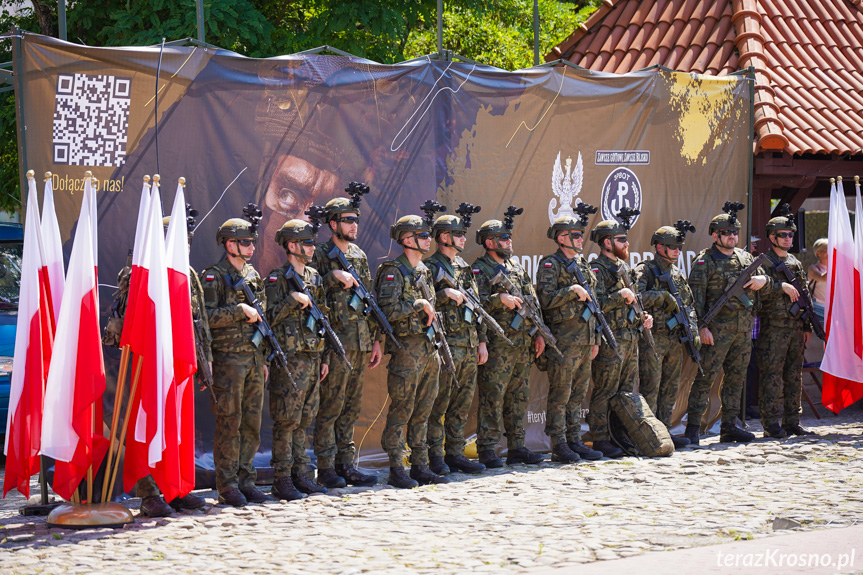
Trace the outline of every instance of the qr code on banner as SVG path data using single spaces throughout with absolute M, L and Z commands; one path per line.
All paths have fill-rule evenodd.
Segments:
M 104 75 L 60 74 L 57 80 L 56 100 L 53 121 L 53 158 L 55 164 L 89 166 L 119 167 L 125 162 L 130 104 L 131 78 Z

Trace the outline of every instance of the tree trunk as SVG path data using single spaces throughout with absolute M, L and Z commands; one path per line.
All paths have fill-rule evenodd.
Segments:
M 55 34 L 54 27 L 54 20 L 52 12 L 52 5 L 42 0 L 32 0 L 34 11 L 40 27 L 41 33 L 44 35 L 50 36 Z

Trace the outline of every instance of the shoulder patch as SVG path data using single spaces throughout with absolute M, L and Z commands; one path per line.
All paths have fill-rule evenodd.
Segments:
M 544 263 L 544 265 L 545 268 L 549 268 L 553 267 L 553 264 L 551 262 L 548 262 Z
M 213 274 L 206 274 L 205 277 L 205 281 L 211 281 L 215 280 L 215 275 Z
M 393 274 L 388 274 L 385 276 L 385 280 L 387 281 L 391 281 L 395 279 L 395 275 Z
M 472 273 L 475 274 L 475 275 L 480 273 L 480 270 L 477 268 L 472 268 Z
M 275 282 L 278 280 L 278 276 L 274 275 L 270 275 L 268 278 L 268 281 L 271 282 Z
M 599 271 L 599 267 L 597 266 L 595 267 L 591 267 L 591 271 L 594 273 L 598 273 Z
M 698 265 L 706 263 L 705 262 L 704 258 L 701 258 L 696 261 L 697 266 Z

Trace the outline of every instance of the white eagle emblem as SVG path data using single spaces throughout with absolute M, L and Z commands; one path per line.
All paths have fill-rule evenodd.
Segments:
M 549 221 L 552 225 L 556 218 L 566 215 L 574 216 L 572 203 L 574 198 L 577 206 L 582 200 L 576 197 L 580 194 L 583 182 L 583 165 L 581 153 L 579 152 L 575 168 L 573 171 L 571 157 L 566 158 L 566 172 L 560 164 L 560 151 L 553 166 L 552 183 L 552 190 L 556 198 L 551 199 L 548 210 Z M 559 208 L 556 214 L 554 210 L 558 204 L 559 199 Z

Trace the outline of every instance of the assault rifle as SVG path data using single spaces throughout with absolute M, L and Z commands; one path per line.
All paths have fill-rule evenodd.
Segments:
M 201 383 L 201 391 L 205 388 L 209 390 L 212 399 L 216 402 L 216 397 L 213 388 L 213 376 L 203 348 L 203 327 L 200 319 L 193 319 L 194 337 L 195 341 L 196 359 L 198 367 L 197 373 Z
M 814 332 L 816 336 L 826 341 L 826 336 L 823 327 L 815 314 L 812 302 L 807 292 L 800 282 L 800 278 L 791 271 L 784 261 L 775 267 L 775 271 L 784 273 L 788 281 L 798 292 L 799 296 L 797 301 L 793 303 L 789 311 L 791 315 L 804 321 L 808 320 L 811 324 Z
M 495 269 L 495 273 L 490 282 L 491 285 L 501 284 L 508 294 L 520 298 L 522 301 L 521 307 L 517 309 L 517 314 L 511 326 L 514 329 L 518 329 L 525 318 L 529 319 L 533 324 L 533 329 L 529 332 L 532 337 L 538 330 L 548 346 L 552 349 L 561 357 L 565 357 L 557 346 L 557 341 L 547 325 L 543 322 L 540 311 L 535 303 L 531 298 L 524 295 L 521 289 L 516 286 L 508 276 L 505 266 L 499 264 Z
M 652 331 L 644 326 L 643 322 L 645 315 L 641 296 L 632 285 L 628 266 L 623 262 L 618 269 L 618 275 L 622 280 L 626 288 L 630 289 L 635 294 L 635 298 L 630 305 L 636 314 L 642 319 L 642 323 L 638 327 L 639 331 L 646 341 L 657 359 L 660 357 L 658 353 Z
M 461 293 L 465 299 L 463 305 L 472 312 L 480 317 L 479 321 L 485 322 L 497 335 L 505 340 L 511 347 L 515 344 L 505 335 L 505 331 L 495 319 L 483 309 L 478 297 L 474 294 L 472 288 L 466 288 L 459 286 L 455 280 L 442 266 L 438 266 L 437 277 L 434 278 L 435 283 L 442 282 L 451 288 Z
M 441 353 L 444 367 L 452 376 L 455 385 L 459 386 L 457 379 L 457 374 L 452 353 L 447 341 L 440 312 L 434 312 L 432 324 L 426 334 L 429 339 L 435 342 L 435 345 Z M 433 300 L 433 294 L 423 275 L 420 275 L 416 281 L 416 284 L 422 295 L 430 304 Z
M 751 281 L 751 276 L 757 271 L 758 267 L 770 262 L 765 254 L 761 254 L 746 268 L 741 273 L 735 281 L 717 300 L 700 321 L 701 326 L 707 326 L 730 300 L 735 297 L 739 299 L 746 309 L 751 308 L 753 303 L 749 297 L 745 294 L 744 285 Z
M 357 310 L 363 305 L 363 314 L 367 315 L 371 314 L 384 332 L 399 349 L 402 349 L 401 345 L 394 335 L 393 329 L 377 303 L 372 293 L 367 290 L 353 265 L 347 259 L 342 251 L 336 245 L 327 255 L 328 259 L 338 261 L 343 270 L 351 274 L 354 278 L 357 285 L 352 288 L 353 292 L 353 296 L 350 304 L 353 309 Z
M 310 299 L 309 312 L 309 318 L 306 324 L 307 328 L 316 333 L 320 337 L 325 337 L 329 345 L 347 366 L 352 370 L 353 368 L 351 364 L 347 359 L 345 350 L 339 338 L 332 328 L 327 318 L 319 308 L 303 279 L 296 271 L 292 265 L 289 265 L 284 275 L 290 285 L 294 290 L 305 294 Z
M 657 281 L 661 282 L 665 284 L 668 292 L 672 295 L 677 305 L 677 310 L 672 317 L 666 324 L 671 331 L 679 325 L 684 335 L 678 340 L 683 343 L 688 354 L 697 365 L 700 373 L 703 375 L 703 371 L 701 363 L 701 355 L 695 343 L 695 337 L 692 331 L 687 310 L 682 301 L 682 299 L 671 275 L 670 269 L 665 273 L 656 277 Z
M 589 321 L 590 316 L 593 315 L 597 318 L 598 325 L 596 329 L 600 332 L 608 345 L 614 350 L 621 362 L 623 361 L 619 351 L 619 345 L 615 338 L 611 329 L 599 306 L 596 295 L 574 258 L 566 266 L 565 270 L 570 274 L 574 275 L 579 285 L 588 292 L 589 299 L 583 303 L 587 304 L 581 317 L 585 322 Z
M 224 277 L 226 285 L 232 286 L 236 290 L 244 294 L 248 304 L 258 312 L 259 320 L 255 323 L 258 333 L 253 338 L 253 342 L 256 346 L 260 344 L 261 339 L 266 339 L 272 348 L 272 351 L 266 360 L 270 361 L 275 357 L 278 364 L 282 367 L 294 389 L 297 390 L 296 382 L 289 370 L 286 356 L 267 320 L 264 312 L 249 286 L 243 277 L 239 278 L 236 284 L 231 283 L 228 273 Z

